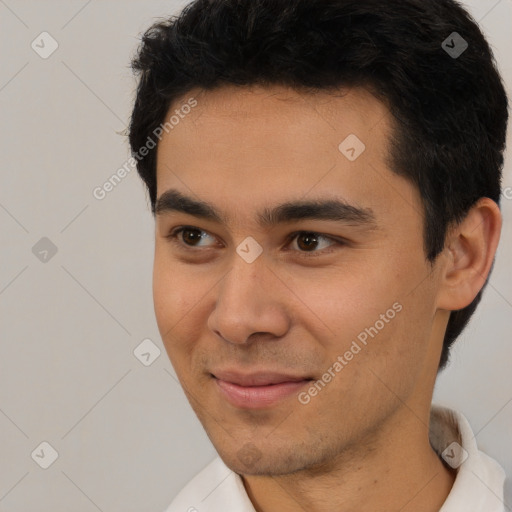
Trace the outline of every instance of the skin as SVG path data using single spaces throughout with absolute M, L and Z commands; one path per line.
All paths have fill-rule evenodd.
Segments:
M 497 204 L 481 198 L 463 222 L 450 228 L 444 250 L 432 267 L 426 259 L 423 244 L 423 213 L 420 196 L 414 185 L 390 171 L 386 159 L 392 119 L 386 107 L 363 89 L 350 89 L 339 95 L 301 93 L 282 87 L 224 87 L 209 92 L 193 90 L 172 106 L 169 113 L 193 95 L 199 104 L 159 141 L 157 153 L 157 198 L 170 188 L 213 204 L 227 219 L 224 224 L 177 212 L 156 214 L 154 277 L 153 287 L 156 318 L 165 348 L 193 409 L 225 464 L 241 476 L 256 511 L 369 511 L 434 512 L 440 509 L 453 484 L 455 474 L 444 466 L 429 445 L 428 430 L 430 406 L 449 311 L 468 306 L 483 285 L 492 265 L 502 221 Z M 306 406 L 294 395 L 264 409 L 246 410 L 232 406 L 223 397 L 210 373 L 233 367 L 244 373 L 267 369 L 319 379 L 365 328 L 372 326 L 396 302 L 403 308 Z M 334 197 L 373 211 L 377 225 L 372 229 L 329 220 L 302 220 L 263 229 L 257 222 L 256 212 L 291 200 Z M 236 253 L 237 246 L 249 235 L 258 241 L 264 252 L 250 265 Z M 351 163 L 337 147 L 351 133 L 365 143 L 366 150 Z M 201 244 L 180 235 L 172 242 L 166 235 L 183 224 L 205 231 Z M 346 240 L 343 245 L 322 238 L 309 250 L 301 237 L 287 238 L 298 230 Z M 251 448 L 258 456 L 255 461 L 241 456 Z

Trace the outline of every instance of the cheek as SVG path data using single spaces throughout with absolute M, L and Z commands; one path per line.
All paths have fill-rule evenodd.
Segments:
M 162 325 L 174 323 L 196 304 L 201 298 L 204 278 L 199 277 L 197 267 L 182 264 L 175 258 L 171 257 L 170 252 L 165 243 L 156 241 L 153 271 L 153 298 L 157 319 Z
M 428 361 L 434 304 L 429 284 L 424 284 L 411 293 L 411 286 L 406 286 L 395 294 L 396 300 L 391 304 L 385 301 L 381 301 L 382 307 L 378 315 L 368 319 L 368 323 L 362 332 L 365 343 L 360 355 L 359 360 L 369 372 L 369 376 L 375 381 L 374 386 L 378 387 L 383 386 L 387 389 L 391 398 L 394 394 L 405 400 L 415 385 L 419 376 L 423 374 L 425 365 Z
M 341 270 L 327 275 L 320 285 L 313 289 L 306 281 L 299 285 L 304 291 L 303 296 L 329 328 L 336 335 L 346 340 L 353 337 L 366 328 L 371 326 L 399 300 L 401 294 L 397 279 L 388 271 L 381 271 L 377 265 L 366 265 L 365 268 L 351 268 L 350 272 Z
M 212 297 L 208 293 L 214 293 L 215 281 L 206 268 L 194 267 L 190 265 L 182 265 L 174 259 L 170 258 L 165 248 L 156 246 L 155 251 L 155 257 L 153 271 L 153 297 L 155 316 L 162 341 L 173 365 L 179 364 L 179 361 L 189 357 L 196 343 L 204 332 L 207 312 L 208 302 Z
M 170 339 L 175 339 L 182 326 L 193 313 L 193 306 L 198 302 L 197 293 L 197 281 L 194 283 L 190 276 L 181 269 L 175 262 L 171 262 L 163 250 L 156 248 L 153 272 L 153 299 L 156 319 L 163 342 L 167 345 Z
M 182 291 L 182 284 L 178 274 L 174 272 L 155 253 L 155 259 L 153 271 L 153 298 L 156 318 L 162 337 L 166 330 L 170 329 L 175 322 L 181 311 L 184 307 L 184 299 Z
M 308 294 L 308 302 L 329 330 L 328 342 L 325 346 L 332 361 L 349 350 L 358 351 L 358 347 L 352 345 L 354 341 L 362 348 L 353 359 L 376 368 L 381 368 L 392 377 L 393 372 L 407 361 L 416 369 L 420 364 L 428 345 L 429 327 L 434 308 L 432 290 L 425 276 L 426 270 L 407 262 L 398 266 L 396 257 L 387 260 L 383 258 L 359 271 L 343 273 L 343 277 L 333 278 L 325 281 L 319 289 L 321 293 L 316 292 Z M 317 339 L 321 339 L 320 333 L 316 331 Z M 306 283 L 302 283 L 303 289 L 307 290 Z
M 170 272 L 166 269 L 162 271 L 160 266 L 155 263 L 153 282 L 153 295 L 155 315 L 161 338 L 169 359 L 178 376 L 185 370 L 190 349 L 186 342 L 189 337 L 185 332 L 188 317 L 187 313 L 190 309 L 186 291 L 183 287 L 183 279 L 174 272 Z

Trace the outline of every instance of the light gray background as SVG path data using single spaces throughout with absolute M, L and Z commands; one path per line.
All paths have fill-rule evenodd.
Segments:
M 0 53 L 1 163 L 0 218 L 2 249 L 0 272 L 1 343 L 0 362 L 0 512 L 38 512 L 70 510 L 77 512 L 158 512 L 164 509 L 183 485 L 216 455 L 214 450 L 183 395 L 159 337 L 152 306 L 151 281 L 153 246 L 153 223 L 143 187 L 134 170 L 102 200 L 93 198 L 92 189 L 103 184 L 130 157 L 126 138 L 119 133 L 127 127 L 135 86 L 128 64 L 142 33 L 155 19 L 177 12 L 186 2 L 166 1 L 42 1 L 0 0 Z M 454 350 L 450 367 L 438 378 L 434 401 L 461 410 L 473 426 L 480 448 L 502 463 L 508 475 L 512 475 L 512 346 L 510 339 L 512 308 L 512 188 L 502 206 L 505 221 L 495 271 L 478 312 Z M 510 95 L 512 80 L 512 0 L 475 0 L 466 3 L 491 41 Z M 60 46 L 51 56 L 44 60 L 30 46 L 43 30 L 49 32 Z M 144 366 L 133 352 L 148 337 L 162 353 L 150 366 Z M 31 250 L 45 236 L 58 248 L 56 254 L 43 263 Z M 34 459 L 41 461 L 50 454 L 36 450 L 46 440 L 60 455 L 48 469 L 42 469 Z M 504 187 L 512 187 L 511 159 L 507 158 Z

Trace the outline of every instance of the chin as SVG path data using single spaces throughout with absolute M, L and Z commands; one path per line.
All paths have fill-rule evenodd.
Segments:
M 275 448 L 269 447 L 264 451 L 258 449 L 253 443 L 246 443 L 235 452 L 226 453 L 222 451 L 218 450 L 220 456 L 228 468 L 238 474 L 248 476 L 276 476 L 292 474 L 303 470 L 309 466 L 319 461 L 308 461 L 304 460 L 304 454 L 300 454 L 294 449 L 290 449 L 290 453 L 278 453 Z

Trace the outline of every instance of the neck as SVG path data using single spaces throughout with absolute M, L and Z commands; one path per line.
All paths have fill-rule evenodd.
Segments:
M 379 431 L 368 434 L 366 439 L 357 440 L 357 447 L 348 448 L 326 463 L 313 468 L 306 468 L 296 473 L 276 476 L 244 476 L 243 481 L 248 494 L 257 512 L 271 512 L 275 510 L 282 512 L 295 512 L 302 509 L 311 512 L 373 512 L 377 510 L 408 512 L 438 512 L 451 490 L 456 474 L 444 466 L 430 445 L 428 434 L 429 410 L 419 417 L 409 407 L 401 406 L 385 425 L 380 425 Z

